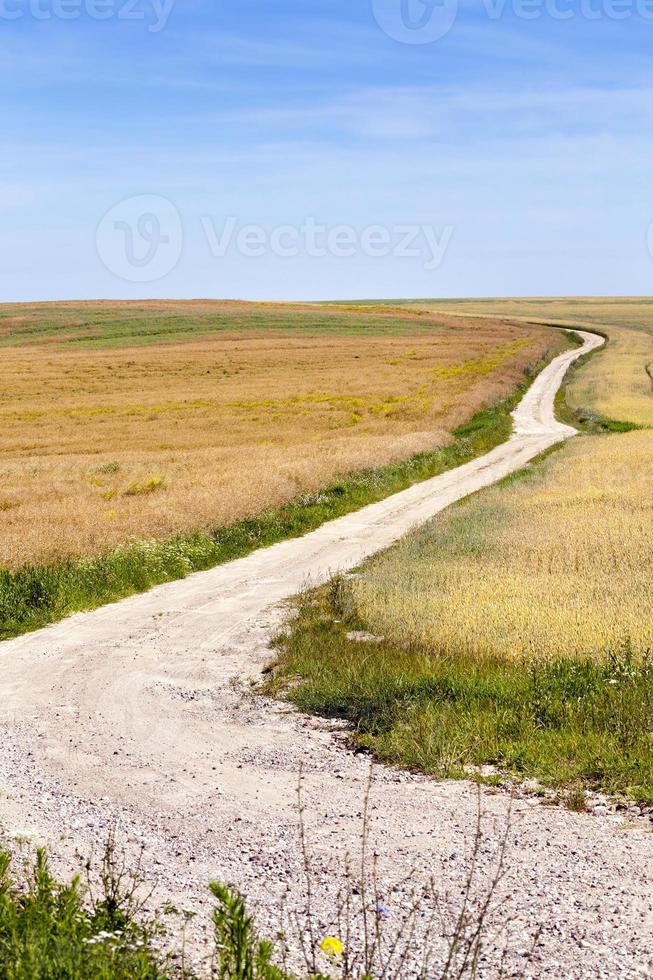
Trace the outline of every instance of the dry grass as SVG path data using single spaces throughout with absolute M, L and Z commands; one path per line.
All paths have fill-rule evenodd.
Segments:
M 482 407 L 506 395 L 522 377 L 525 367 L 562 342 L 548 331 L 505 323 L 403 313 L 315 310 L 311 308 L 201 302 L 190 304 L 64 304 L 3 308 L 0 313 L 3 335 L 3 391 L 0 406 L 0 566 L 13 568 L 65 558 L 101 554 L 126 541 L 219 527 L 278 505 L 352 470 L 381 465 L 448 442 L 450 431 Z M 123 346 L 132 337 L 137 346 Z
M 639 329 L 649 332 L 653 323 L 653 297 L 534 297 L 530 298 L 509 298 L 406 301 L 400 307 L 430 311 L 438 311 L 524 318 L 537 322 L 556 323 L 571 323 L 579 325 L 596 326 L 611 330 L 616 327 Z
M 574 378 L 568 392 L 568 402 L 571 408 L 590 408 L 611 419 L 624 420 L 644 426 L 653 426 L 653 319 L 650 333 L 619 326 L 608 328 L 610 340 L 608 346 L 596 355 Z
M 554 456 L 532 468 L 527 475 L 486 491 L 451 510 L 373 562 L 355 587 L 359 609 L 372 630 L 402 641 L 414 641 L 439 652 L 529 660 L 567 655 L 601 657 L 627 644 L 640 656 L 653 647 L 653 432 L 646 429 L 626 434 L 577 438 Z M 653 359 L 653 309 L 646 300 L 635 312 L 636 330 L 623 325 L 634 309 L 633 302 L 602 305 L 596 301 L 550 301 L 559 320 L 595 316 L 611 337 L 608 346 L 573 375 L 567 395 L 570 406 L 593 410 L 613 419 L 653 426 L 653 387 L 646 368 Z M 545 317 L 550 313 L 535 301 L 461 303 L 460 308 Z
M 635 432 L 624 435 L 579 439 L 519 480 L 493 488 L 464 502 L 380 557 L 354 585 L 358 607 L 370 629 L 398 641 L 411 641 L 438 653 L 527 660 L 590 655 L 601 657 L 629 645 L 639 656 L 653 648 L 653 459 L 649 432 Z

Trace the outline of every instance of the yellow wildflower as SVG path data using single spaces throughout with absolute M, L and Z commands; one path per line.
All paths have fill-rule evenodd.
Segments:
M 322 941 L 320 944 L 321 949 L 330 956 L 335 957 L 341 955 L 344 949 L 343 943 L 337 937 L 327 936 Z

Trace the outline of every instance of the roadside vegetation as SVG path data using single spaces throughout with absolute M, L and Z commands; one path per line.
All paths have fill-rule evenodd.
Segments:
M 407 974 L 437 980 L 473 980 L 481 962 L 502 976 L 511 936 L 500 910 L 500 883 L 506 868 L 510 826 L 510 812 L 504 830 L 494 842 L 492 863 L 483 876 L 477 867 L 485 842 L 480 797 L 477 822 L 466 861 L 462 892 L 454 898 L 440 892 L 434 880 L 410 886 L 410 876 L 380 893 L 375 860 L 370 847 L 368 818 L 370 783 L 363 801 L 360 854 L 354 864 L 347 854 L 338 870 L 339 888 L 329 908 L 317 905 L 318 882 L 322 874 L 313 864 L 304 827 L 300 778 L 299 845 L 303 854 L 302 891 L 298 906 L 280 898 L 277 927 L 268 939 L 262 935 L 245 897 L 229 886 L 215 881 L 207 887 L 212 897 L 211 928 L 187 935 L 193 915 L 167 903 L 157 909 L 154 891 L 143 869 L 142 854 L 130 864 L 111 833 L 98 866 L 86 861 L 84 874 L 64 884 L 51 873 L 46 851 L 15 853 L 0 846 L 0 977 L 4 980 L 205 980 L 358 980 L 375 977 L 399 980 Z
M 532 779 L 560 791 L 562 800 L 573 789 L 583 798 L 586 790 L 622 794 L 644 803 L 653 803 L 653 753 L 650 740 L 653 723 L 653 658 L 635 656 L 629 646 L 617 647 L 599 659 L 558 654 L 546 660 L 533 655 L 505 657 L 444 647 L 435 639 L 421 642 L 403 630 L 399 637 L 390 628 L 385 636 L 368 632 L 376 624 L 365 603 L 369 591 L 359 591 L 359 579 L 338 578 L 327 587 L 303 596 L 289 634 L 279 639 L 279 658 L 268 690 L 283 694 L 301 710 L 350 723 L 352 747 L 370 751 L 378 760 L 443 778 L 477 778 L 489 782 Z M 419 556 L 402 554 L 409 571 L 419 564 Z M 386 600 L 398 605 L 398 593 L 385 594 Z M 451 630 L 467 611 L 461 606 Z M 481 596 L 481 615 L 488 601 Z M 397 588 L 405 589 L 405 576 Z
M 209 340 L 178 343 L 183 323 L 194 324 L 195 304 L 127 304 L 83 307 L 107 349 L 85 350 L 79 308 L 23 308 L 22 318 L 5 316 L 5 327 L 18 345 L 4 351 L 8 382 L 0 412 L 0 637 L 8 637 L 62 617 L 245 554 L 251 550 L 310 530 L 325 522 L 467 460 L 501 442 L 510 432 L 509 410 L 540 364 L 564 346 L 564 336 L 538 328 L 529 331 L 500 322 L 468 323 L 430 316 L 317 312 L 317 327 L 309 332 L 312 308 L 270 308 L 256 304 L 200 304 L 200 323 L 222 325 Z M 122 317 L 142 332 L 145 314 L 157 339 L 161 317 L 175 343 L 118 349 L 108 341 L 122 336 Z
M 353 576 L 304 599 L 290 636 L 283 639 L 275 684 L 282 688 L 291 681 L 288 697 L 302 709 L 349 720 L 355 742 L 385 760 L 443 776 L 529 777 L 582 796 L 586 789 L 601 790 L 653 803 L 653 387 L 649 372 L 653 354 L 653 314 L 646 300 L 640 305 L 637 330 L 623 326 L 635 304 L 621 304 L 612 327 L 610 303 L 598 319 L 610 337 L 608 345 L 569 375 L 563 409 L 586 433 L 502 482 L 459 503 L 366 564 Z M 537 301 L 477 302 L 459 308 L 544 316 L 550 304 Z M 580 301 L 573 320 L 591 315 Z M 558 316 L 572 308 L 555 301 Z M 358 634 L 383 639 L 361 643 Z
M 127 875 L 116 859 L 114 850 L 109 846 L 101 871 L 100 888 L 96 896 L 78 877 L 65 884 L 58 881 L 51 874 L 45 852 L 41 849 L 34 859 L 28 858 L 22 862 L 8 851 L 0 848 L 0 976 L 5 980 L 163 980 L 171 975 L 155 944 L 162 931 L 161 922 L 142 915 L 142 905 L 136 891 L 143 885 L 142 877 Z

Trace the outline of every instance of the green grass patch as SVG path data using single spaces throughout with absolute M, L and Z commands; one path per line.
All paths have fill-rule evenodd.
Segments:
M 149 495 L 160 491 L 165 488 L 165 481 L 163 477 L 159 475 L 153 475 L 140 482 L 130 484 L 124 492 L 125 496 L 136 496 Z
M 151 889 L 140 867 L 131 872 L 110 837 L 97 875 L 97 897 L 90 885 L 76 877 L 68 884 L 61 883 L 50 872 L 46 854 L 42 849 L 14 876 L 12 854 L 0 848 L 0 976 L 5 980 L 171 980 L 175 978 L 198 980 L 197 974 L 186 967 L 184 950 L 162 953 L 162 941 L 166 932 L 166 916 L 179 914 L 170 904 L 148 918 L 143 910 Z M 214 935 L 210 952 L 216 967 L 209 975 L 238 980 L 293 980 L 292 976 L 273 965 L 274 943 L 259 939 L 243 898 L 226 886 L 214 882 L 208 887 L 216 900 L 213 915 Z
M 0 849 L 0 976 L 6 980 L 163 980 L 172 973 L 164 970 L 164 961 L 154 950 L 152 944 L 159 930 L 156 922 L 144 922 L 135 915 L 127 896 L 108 889 L 95 902 L 77 877 L 65 885 L 58 882 L 50 872 L 44 851 L 40 851 L 31 867 L 15 881 L 11 873 L 11 855 Z
M 627 796 L 643 802 L 653 802 L 653 657 L 636 662 L 627 648 L 616 651 L 603 662 L 559 656 L 551 662 L 527 664 L 467 656 L 445 657 L 415 646 L 405 647 L 389 642 L 359 642 L 346 634 L 367 628 L 357 617 L 353 596 L 346 579 L 336 579 L 331 585 L 304 596 L 289 635 L 278 638 L 279 657 L 269 689 L 282 693 L 301 710 L 350 722 L 354 746 L 369 750 L 380 760 L 444 778 L 469 778 L 469 767 L 491 765 L 519 779 L 530 777 L 556 788 L 577 787 Z
M 511 412 L 543 365 L 539 363 L 528 372 L 529 380 L 520 385 L 509 398 L 481 411 L 454 432 L 451 444 L 432 452 L 417 454 L 405 460 L 376 469 L 351 474 L 315 493 L 301 497 L 283 506 L 210 533 L 181 534 L 168 539 L 130 543 L 104 556 L 43 566 L 0 571 L 0 640 L 12 637 L 58 620 L 72 613 L 92 608 L 246 555 L 255 550 L 311 531 L 328 521 L 385 498 L 414 484 L 456 467 L 490 450 L 507 439 L 511 431 Z

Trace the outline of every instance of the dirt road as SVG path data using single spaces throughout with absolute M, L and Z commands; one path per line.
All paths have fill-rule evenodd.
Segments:
M 0 827 L 48 841 L 62 870 L 102 841 L 114 823 L 129 847 L 144 842 L 148 870 L 158 885 L 160 899 L 170 897 L 190 908 L 205 909 L 205 883 L 217 878 L 234 882 L 248 893 L 264 919 L 273 920 L 281 889 L 299 893 L 296 789 L 299 766 L 305 769 L 307 818 L 325 909 L 332 900 L 338 876 L 326 870 L 349 848 L 356 850 L 367 763 L 343 750 L 337 733 L 247 692 L 247 682 L 270 657 L 267 642 L 283 616 L 277 603 L 340 569 L 351 568 L 449 504 L 507 475 L 553 444 L 576 433 L 553 418 L 554 397 L 570 363 L 603 340 L 582 332 L 583 348 L 561 354 L 537 379 L 514 414 L 513 438 L 484 457 L 326 525 L 300 539 L 288 541 L 230 563 L 0 645 L 0 727 L 2 731 Z M 652 836 L 642 820 L 629 829 L 619 818 L 577 815 L 524 800 L 517 802 L 509 873 L 503 886 L 515 928 L 515 962 L 529 944 L 528 935 L 542 924 L 542 938 L 526 975 L 555 977 L 641 977 L 649 975 L 652 887 L 645 870 Z M 395 880 L 414 867 L 416 876 L 433 873 L 455 892 L 464 880 L 466 851 L 474 827 L 475 791 L 469 783 L 435 783 L 386 770 L 378 774 L 373 795 L 372 829 L 385 878 Z M 483 805 L 488 817 L 489 849 L 480 866 L 483 875 L 493 866 L 492 846 L 507 805 L 505 795 L 486 792 Z

